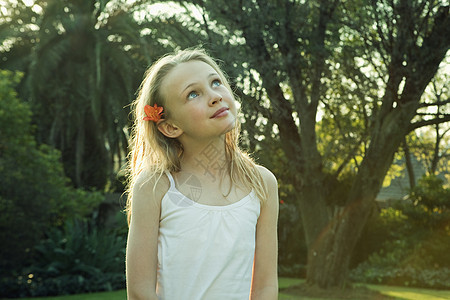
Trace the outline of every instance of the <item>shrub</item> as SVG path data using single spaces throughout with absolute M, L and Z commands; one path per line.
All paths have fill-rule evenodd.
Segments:
M 351 271 L 350 278 L 355 281 L 370 283 L 377 283 L 423 287 L 436 288 L 450 288 L 450 269 L 448 265 L 448 246 L 450 243 L 450 235 L 446 231 L 432 232 L 419 228 L 408 226 L 409 220 L 404 220 L 405 224 L 392 232 L 388 236 L 389 240 L 382 245 L 382 249 L 370 255 L 368 259 Z M 410 232 L 399 236 L 407 227 L 410 227 Z M 389 214 L 381 214 L 385 218 Z
M 86 221 L 68 221 L 62 229 L 54 228 L 48 232 L 48 237 L 40 242 L 36 247 L 35 263 L 25 273 L 14 280 L 10 279 L 0 284 L 0 290 L 9 290 L 9 296 L 45 296 L 104 291 L 108 291 L 125 287 L 125 272 L 124 268 L 125 246 L 125 239 L 117 236 L 105 230 L 92 229 Z
M 409 197 L 413 201 L 398 201 L 393 207 L 383 210 L 379 216 L 379 223 L 390 229 L 386 234 L 386 240 L 379 251 L 369 256 L 370 257 L 351 272 L 351 278 L 356 281 L 436 288 L 450 288 L 450 258 L 448 254 L 448 246 L 450 242 L 450 229 L 449 225 L 450 215 L 448 210 L 450 198 L 449 190 L 444 188 L 443 181 L 432 175 L 421 179 Z
M 401 286 L 410 286 L 427 288 L 448 289 L 450 288 L 450 269 L 446 268 L 434 269 L 418 269 L 410 266 L 400 267 L 395 267 L 391 266 L 387 267 L 367 266 L 361 265 L 350 273 L 350 278 L 355 281 L 360 282 Z
M 420 178 L 415 188 L 413 188 L 409 196 L 410 204 L 406 205 L 400 201 L 396 206 L 403 211 L 405 215 L 409 216 L 412 223 L 419 227 L 428 229 L 432 231 L 438 231 L 450 225 L 450 188 L 445 188 L 444 184 L 444 180 L 434 175 L 430 175 Z
M 20 80 L 21 74 L 0 70 L 0 183 L 0 239 L 2 243 L 0 250 L 0 278 L 15 277 L 22 268 L 30 263 L 34 247 L 44 235 L 48 228 L 62 225 L 65 219 L 86 217 L 103 199 L 102 194 L 73 189 L 65 175 L 60 159 L 60 152 L 46 145 L 38 145 L 33 136 L 33 127 L 31 123 L 31 111 L 28 104 L 18 99 L 14 87 Z
M 399 239 L 409 231 L 408 224 L 404 222 L 407 218 L 401 211 L 393 208 L 380 209 L 374 206 L 373 211 L 366 224 L 352 256 L 351 264 L 351 268 L 353 268 L 365 261 L 373 254 L 379 252 L 383 247 L 386 242 Z
M 294 204 L 282 201 L 279 207 L 280 210 L 279 215 L 278 229 L 279 251 L 279 267 L 278 271 L 280 276 L 302 277 L 306 277 L 306 256 L 307 252 L 301 220 L 297 209 Z

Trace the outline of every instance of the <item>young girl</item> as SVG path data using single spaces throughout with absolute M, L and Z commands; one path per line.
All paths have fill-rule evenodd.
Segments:
M 130 164 L 130 187 L 127 205 L 129 224 L 126 264 L 128 299 L 209 300 L 278 299 L 277 269 L 277 237 L 278 195 L 276 179 L 270 171 L 254 163 L 238 146 L 239 126 L 235 99 L 225 76 L 213 59 L 202 50 L 183 50 L 177 54 L 164 56 L 148 70 L 133 107 L 135 116 Z

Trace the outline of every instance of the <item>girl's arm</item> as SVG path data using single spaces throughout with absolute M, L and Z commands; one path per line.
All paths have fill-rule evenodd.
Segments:
M 163 176 L 158 183 L 155 192 L 153 189 L 155 182 L 154 180 L 147 180 L 143 174 L 140 174 L 134 186 L 133 191 L 131 214 L 131 221 L 129 229 L 126 256 L 126 268 L 127 294 L 129 300 L 150 300 L 157 299 L 156 292 L 157 250 L 157 242 L 158 236 L 161 200 L 165 192 L 164 187 L 169 185 L 167 179 Z
M 256 244 L 251 293 L 250 300 L 274 300 L 278 299 L 277 257 L 278 246 L 277 235 L 278 209 L 279 211 L 278 196 L 278 186 L 276 178 L 270 171 L 263 167 L 257 166 L 268 190 L 268 199 L 266 199 L 266 203 L 262 206 L 256 229 Z

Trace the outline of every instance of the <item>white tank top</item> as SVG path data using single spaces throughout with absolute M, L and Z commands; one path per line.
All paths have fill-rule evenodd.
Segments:
M 166 300 L 238 300 L 249 299 L 254 255 L 256 226 L 260 211 L 260 204 L 259 200 L 253 191 L 237 202 L 223 206 L 211 206 L 198 203 L 187 197 L 177 190 L 173 177 L 167 172 L 170 183 L 170 188 L 161 201 L 161 211 L 158 244 L 157 299 Z

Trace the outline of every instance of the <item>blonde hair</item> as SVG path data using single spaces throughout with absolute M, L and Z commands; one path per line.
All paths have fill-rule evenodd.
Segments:
M 182 63 L 192 61 L 201 61 L 211 66 L 218 74 L 226 88 L 233 94 L 226 77 L 218 65 L 203 49 L 196 48 L 183 50 L 175 54 L 169 54 L 162 57 L 157 61 L 146 71 L 144 79 L 139 89 L 138 97 L 132 104 L 134 122 L 130 144 L 132 148 L 129 155 L 128 194 L 126 209 L 129 223 L 131 218 L 132 190 L 137 178 L 143 171 L 148 172 L 148 179 L 155 177 L 160 178 L 165 171 L 174 172 L 179 172 L 183 153 L 182 144 L 176 139 L 167 137 L 160 132 L 154 122 L 144 121 L 145 114 L 144 109 L 145 105 L 156 105 L 164 107 L 165 101 L 160 89 L 163 81 L 166 76 L 173 68 Z M 244 187 L 253 188 L 260 201 L 265 201 L 267 193 L 263 180 L 253 161 L 248 155 L 238 147 L 240 128 L 240 123 L 236 117 L 236 123 L 234 128 L 225 134 L 225 144 L 227 160 L 232 184 L 242 183 Z M 164 119 L 170 118 L 170 112 L 164 109 Z

